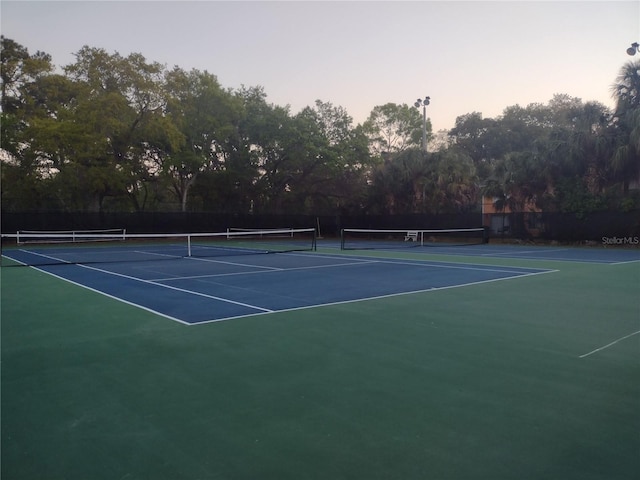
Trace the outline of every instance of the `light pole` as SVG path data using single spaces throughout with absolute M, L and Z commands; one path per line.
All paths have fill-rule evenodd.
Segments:
M 423 126 L 422 145 L 424 152 L 427 152 L 427 145 L 426 122 L 426 106 L 430 104 L 430 96 L 425 96 L 424 100 L 419 98 L 414 104 L 415 107 L 419 109 L 421 105 L 423 108 Z
M 626 51 L 628 55 L 633 56 L 635 55 L 637 51 L 640 51 L 640 44 L 637 42 L 633 42 L 629 48 Z

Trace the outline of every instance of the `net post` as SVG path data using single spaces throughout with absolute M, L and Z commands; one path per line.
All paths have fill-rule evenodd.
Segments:
M 424 230 L 422 230 L 418 233 L 420 233 L 420 246 L 423 247 L 424 245 Z
M 344 229 L 341 229 L 340 232 L 340 236 L 341 240 L 340 244 L 341 246 L 341 250 L 345 250 L 345 234 Z
M 192 256 L 191 251 L 191 236 L 189 233 L 187 236 L 187 257 L 191 257 Z

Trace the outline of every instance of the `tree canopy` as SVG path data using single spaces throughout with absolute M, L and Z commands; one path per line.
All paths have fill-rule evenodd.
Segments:
M 454 127 L 427 153 L 420 148 L 423 124 L 419 109 L 391 103 L 374 106 L 367 120 L 357 126 L 344 108 L 322 99 L 298 112 L 270 103 L 262 86 L 224 88 L 213 73 L 176 67 L 169 69 L 137 53 L 126 56 L 86 46 L 75 54 L 75 62 L 56 70 L 49 55 L 39 51 L 33 54 L 15 41 L 1 37 L 1 93 L 2 137 L 1 152 L 2 208 L 6 211 L 46 210 L 73 211 L 205 211 L 225 213 L 359 214 L 452 213 L 478 210 L 482 193 L 493 198 L 496 203 L 520 211 L 532 205 L 550 211 L 584 211 L 639 208 L 640 175 L 640 61 L 624 64 L 611 86 L 615 109 L 559 93 L 546 104 L 506 106 L 498 118 L 484 118 L 479 111 L 459 116 Z M 434 137 L 427 121 L 427 138 Z

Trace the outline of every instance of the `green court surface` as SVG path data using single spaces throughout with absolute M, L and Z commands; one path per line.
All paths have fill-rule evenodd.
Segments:
M 189 327 L 30 268 L 1 268 L 2 358 L 2 480 L 72 480 L 355 479 L 517 479 L 608 480 L 640 478 L 640 262 L 614 264 L 457 256 L 429 256 L 429 260 L 552 269 L 551 273 L 405 295 L 288 311 Z M 371 256 L 422 258 L 419 253 L 371 252 Z

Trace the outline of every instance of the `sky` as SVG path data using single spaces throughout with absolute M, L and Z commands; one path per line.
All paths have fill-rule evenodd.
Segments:
M 60 67 L 74 63 L 74 54 L 85 45 L 124 55 L 140 53 L 150 62 L 213 73 L 224 88 L 263 86 L 269 103 L 289 107 L 292 115 L 320 100 L 344 108 L 356 124 L 364 122 L 374 107 L 388 103 L 413 105 L 417 98 L 431 97 L 427 113 L 435 131 L 454 128 L 456 117 L 477 111 L 485 118 L 496 118 L 509 106 L 549 102 L 557 93 L 614 106 L 610 88 L 624 64 L 640 56 L 631 57 L 625 52 L 632 42 L 640 41 L 640 1 L 362 1 L 212 1 L 114 1 L 1 0 L 0 4 L 1 34 L 26 47 L 31 54 L 41 50 L 51 55 L 54 64 Z

